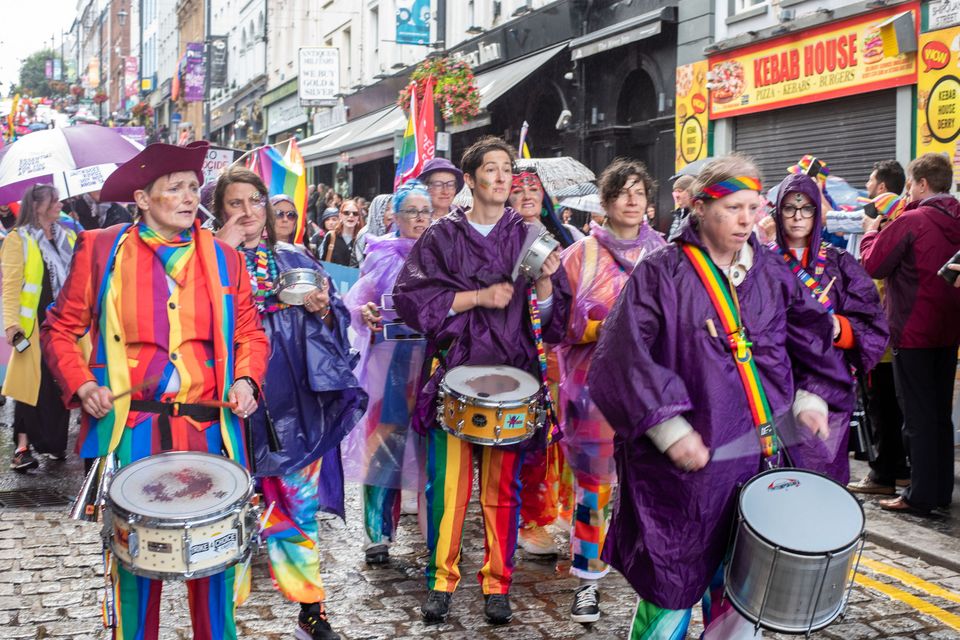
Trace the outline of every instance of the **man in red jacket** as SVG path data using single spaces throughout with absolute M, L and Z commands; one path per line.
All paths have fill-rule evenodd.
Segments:
M 952 287 L 936 274 L 960 247 L 960 202 L 948 193 L 953 177 L 952 165 L 944 155 L 927 153 L 911 162 L 907 169 L 907 191 L 910 201 L 902 214 L 879 231 L 881 218 L 865 218 L 861 255 L 864 267 L 873 278 L 886 278 L 885 306 L 891 330 L 895 382 L 899 401 L 904 415 L 904 427 L 911 466 L 911 485 L 900 497 L 879 501 L 882 508 L 893 511 L 927 512 L 950 505 L 954 481 L 953 436 L 951 408 L 960 334 L 960 289 Z

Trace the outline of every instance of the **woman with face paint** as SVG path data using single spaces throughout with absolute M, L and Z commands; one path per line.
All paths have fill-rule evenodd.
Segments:
M 673 243 L 639 261 L 604 322 L 587 378 L 591 398 L 614 431 L 614 456 L 620 492 L 601 557 L 625 576 L 641 597 L 631 627 L 630 638 L 684 637 L 692 608 L 712 588 L 723 590 L 721 567 L 729 540 L 738 485 L 779 460 L 775 427 L 793 416 L 814 434 L 827 430 L 826 406 L 849 411 L 849 372 L 833 357 L 832 322 L 824 307 L 813 299 L 776 253 L 760 245 L 751 232 L 761 183 L 754 163 L 735 155 L 710 162 L 697 178 L 691 219 Z M 704 615 L 706 629 L 734 614 L 720 591 L 714 592 Z M 803 403 L 803 395 L 818 401 Z
M 224 235 L 240 234 L 239 249 L 253 293 L 253 299 L 271 346 L 263 388 L 263 404 L 250 418 L 256 472 L 266 503 L 273 504 L 273 512 L 301 535 L 297 537 L 270 536 L 265 543 L 274 584 L 288 600 L 301 604 L 294 635 L 305 640 L 334 640 L 340 636 L 331 629 L 324 603 L 326 594 L 320 571 L 318 512 L 324 511 L 344 516 L 343 481 L 339 444 L 363 414 L 367 398 L 353 374 L 347 331 L 350 316 L 326 273 L 316 261 L 290 243 L 277 241 L 277 225 L 265 184 L 258 175 L 242 167 L 231 167 L 218 178 L 212 209 Z M 322 285 L 306 294 L 301 305 L 287 305 L 277 297 L 275 286 L 283 273 L 296 268 L 316 272 Z M 282 208 L 291 203 L 279 201 Z
M 834 350 L 827 356 L 845 363 L 847 369 L 866 375 L 883 356 L 889 337 L 889 329 L 874 282 L 853 256 L 822 240 L 821 192 L 814 180 L 803 174 L 793 174 L 784 179 L 780 185 L 773 218 L 776 225 L 776 240 L 770 247 L 781 257 L 809 294 L 828 311 L 832 318 Z M 793 465 L 822 473 L 845 485 L 849 480 L 848 444 L 850 428 L 850 411 L 831 412 L 828 431 L 818 439 L 804 429 L 791 429 L 782 434 Z M 852 376 L 849 383 L 850 404 L 854 401 L 855 388 Z

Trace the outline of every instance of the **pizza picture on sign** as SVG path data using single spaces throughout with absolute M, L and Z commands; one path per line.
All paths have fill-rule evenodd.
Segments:
M 741 63 L 735 60 L 727 60 L 719 63 L 712 68 L 713 78 L 712 98 L 718 103 L 722 104 L 730 102 L 743 94 L 744 88 L 744 69 Z
M 683 98 L 688 95 L 692 87 L 694 79 L 693 65 L 685 65 L 677 67 L 676 74 L 676 93 L 678 98 Z

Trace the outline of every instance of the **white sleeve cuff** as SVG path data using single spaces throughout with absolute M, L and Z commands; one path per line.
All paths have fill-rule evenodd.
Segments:
M 796 418 L 802 411 L 810 410 L 828 416 L 828 405 L 822 398 L 817 395 L 799 388 L 796 393 L 792 409 L 793 416 Z
M 682 438 L 692 432 L 693 428 L 683 416 L 677 415 L 649 429 L 645 434 L 650 438 L 661 453 L 665 453 L 670 447 Z

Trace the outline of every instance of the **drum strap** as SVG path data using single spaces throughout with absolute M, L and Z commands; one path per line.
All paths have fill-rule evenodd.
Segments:
M 169 417 L 189 417 L 201 422 L 213 422 L 219 420 L 219 408 L 196 404 L 163 402 L 142 400 L 131 400 L 131 411 L 159 414 L 158 424 L 161 450 L 166 451 L 173 450 L 173 440 Z
M 544 404 L 549 427 L 548 436 L 548 441 L 555 440 L 559 433 L 559 425 L 552 403 L 547 375 L 547 360 L 542 335 L 541 317 L 537 300 L 535 286 L 530 286 L 528 293 L 528 299 L 531 322 L 537 354 L 544 398 Z
M 691 244 L 683 243 L 681 248 L 690 261 L 708 294 L 722 325 L 725 338 L 730 349 L 748 400 L 754 424 L 757 430 L 764 459 L 776 456 L 778 449 L 777 438 L 773 427 L 772 412 L 750 348 L 753 344 L 748 341 L 745 328 L 741 323 L 740 309 L 735 286 L 727 279 L 703 250 Z

